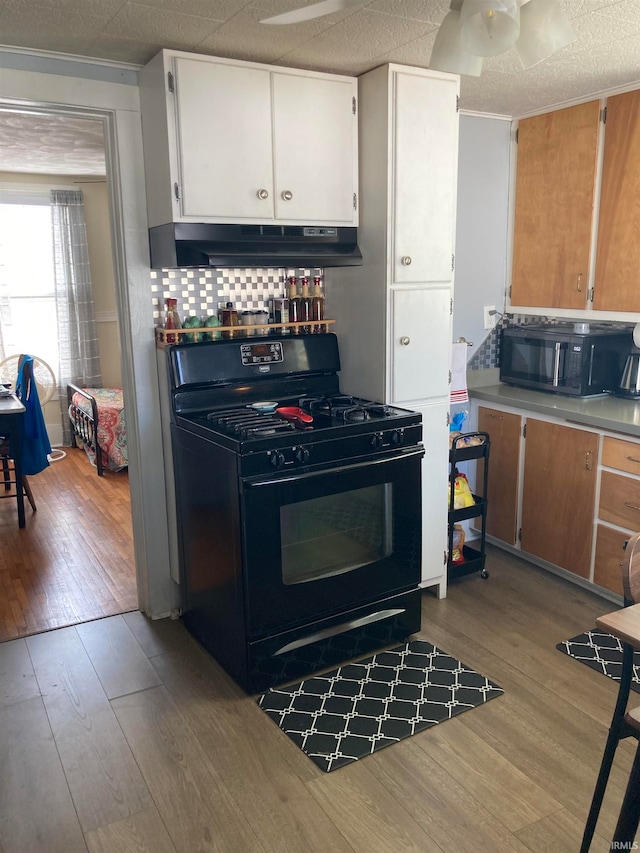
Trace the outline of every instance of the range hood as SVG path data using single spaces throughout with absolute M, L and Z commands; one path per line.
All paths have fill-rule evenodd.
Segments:
M 151 263 L 152 269 L 193 268 L 283 267 L 308 268 L 362 265 L 362 256 L 357 245 L 357 231 L 356 227 L 225 224 L 187 223 L 169 223 L 149 228 Z

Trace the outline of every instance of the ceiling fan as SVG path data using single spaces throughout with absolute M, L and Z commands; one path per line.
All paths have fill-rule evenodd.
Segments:
M 271 17 L 261 20 L 260 23 L 265 24 L 282 25 L 299 23 L 331 14 L 337 12 L 364 5 L 365 0 L 322 0 L 322 1 Z

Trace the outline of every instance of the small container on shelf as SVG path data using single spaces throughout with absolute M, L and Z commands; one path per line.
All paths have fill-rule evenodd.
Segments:
M 177 308 L 177 299 L 169 297 L 170 298 L 166 298 L 165 307 L 165 313 L 163 326 L 165 330 L 177 330 L 182 328 L 182 326 Z M 177 343 L 178 341 L 179 335 L 175 334 L 166 334 L 166 343 Z
M 300 322 L 305 322 L 305 323 L 311 319 L 311 297 L 309 293 L 309 281 L 307 277 L 302 277 L 301 282 L 300 309 Z M 301 333 L 307 334 L 311 333 L 312 329 L 311 325 L 305 325 L 300 327 L 299 328 Z
M 324 320 L 325 312 L 325 303 L 321 285 L 321 276 L 315 276 L 314 281 L 313 292 L 311 300 L 311 318 L 315 321 L 319 321 Z M 315 334 L 325 332 L 325 327 L 320 324 L 316 323 L 312 329 Z
M 288 280 L 288 294 L 289 316 L 289 321 L 293 323 L 300 322 L 301 320 L 301 299 L 297 289 L 297 280 L 295 276 L 290 276 Z M 300 327 L 292 327 L 291 332 L 293 334 L 299 334 Z
M 225 306 L 221 311 L 221 325 L 228 328 L 222 332 L 222 338 L 233 338 L 237 333 L 234 329 L 228 327 L 237 327 L 239 324 L 239 318 L 237 310 L 234 307 L 232 302 L 227 302 Z

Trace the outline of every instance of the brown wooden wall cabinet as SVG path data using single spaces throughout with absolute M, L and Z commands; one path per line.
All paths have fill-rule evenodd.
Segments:
M 586 305 L 599 130 L 599 102 L 595 101 L 519 121 L 511 304 L 527 306 L 584 309 Z
M 640 120 L 640 89 L 608 98 L 600 206 L 594 288 L 594 309 L 635 312 L 640 311 Z
M 640 262 L 640 89 L 606 98 L 606 120 L 598 100 L 519 121 L 514 221 L 514 231 L 511 300 L 512 306 L 608 311 L 632 313 L 640 312 L 640 288 L 637 281 Z M 589 264 L 595 213 L 595 271 Z M 601 132 L 604 136 L 602 168 L 598 168 L 598 145 Z M 599 209 L 593 210 L 598 188 L 600 192 Z
M 488 477 L 486 533 L 514 546 L 517 540 L 517 518 L 519 479 L 519 465 L 522 418 L 518 415 L 480 406 L 478 410 L 478 430 L 489 433 L 491 441 L 491 458 L 490 473 Z M 479 494 L 484 494 L 484 464 L 477 464 L 477 487 Z

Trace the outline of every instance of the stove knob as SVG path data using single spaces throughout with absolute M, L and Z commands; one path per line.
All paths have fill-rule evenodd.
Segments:
M 376 450 L 381 448 L 383 444 L 383 433 L 374 433 L 371 437 L 370 441 L 370 445 L 372 449 Z
M 295 456 L 298 462 L 302 464 L 306 463 L 309 460 L 310 454 L 309 450 L 305 447 L 301 447 L 296 450 Z
M 272 466 L 276 468 L 280 468 L 284 466 L 285 462 L 285 458 L 284 454 L 280 451 L 273 451 L 270 455 L 270 459 Z
M 393 430 L 390 435 L 391 444 L 395 446 L 401 445 L 404 440 L 404 430 Z

